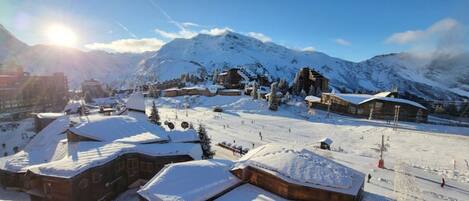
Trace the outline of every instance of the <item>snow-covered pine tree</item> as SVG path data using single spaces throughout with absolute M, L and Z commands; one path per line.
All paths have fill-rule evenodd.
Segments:
M 149 118 L 152 123 L 159 125 L 161 125 L 160 121 L 160 117 L 157 109 L 156 106 L 155 102 L 153 100 L 152 106 L 151 113 Z
M 269 109 L 272 110 L 276 111 L 278 108 L 278 103 L 276 99 L 277 87 L 278 86 L 277 82 L 273 82 L 275 83 L 272 83 L 271 87 L 271 91 L 268 102 Z
M 253 99 L 257 99 L 258 98 L 257 91 L 257 87 L 258 87 L 256 82 L 254 80 L 252 88 L 251 95 Z
M 212 159 L 215 154 L 216 153 L 211 150 L 211 140 L 207 134 L 205 127 L 203 125 L 199 124 L 198 131 L 197 130 L 199 137 L 200 141 L 202 150 L 203 152 L 203 159 Z
M 216 84 L 218 79 L 219 72 L 218 69 L 215 69 L 213 73 L 212 80 L 213 84 Z

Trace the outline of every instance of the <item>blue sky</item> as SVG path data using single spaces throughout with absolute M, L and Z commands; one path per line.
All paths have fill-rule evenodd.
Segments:
M 337 57 L 355 61 L 360 61 L 376 55 L 393 52 L 426 50 L 434 48 L 441 39 L 456 32 L 466 36 L 469 23 L 469 1 L 432 1 L 428 0 L 404 1 L 294 1 L 267 0 L 223 1 L 208 0 L 196 1 L 162 0 L 107 0 L 93 1 L 81 0 L 31 1 L 2 0 L 0 4 L 0 23 L 21 40 L 29 44 L 46 44 L 50 43 L 45 32 L 46 27 L 51 24 L 60 24 L 66 26 L 76 34 L 77 42 L 73 46 L 83 50 L 98 49 L 117 52 L 137 52 L 157 48 L 176 37 L 190 37 L 200 32 L 217 34 L 217 30 L 229 29 L 248 35 L 255 36 L 265 41 L 270 41 L 296 49 L 312 49 Z

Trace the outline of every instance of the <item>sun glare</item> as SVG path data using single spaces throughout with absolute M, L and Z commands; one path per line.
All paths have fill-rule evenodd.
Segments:
M 46 34 L 48 38 L 50 43 L 55 45 L 71 47 L 75 45 L 77 41 L 77 39 L 76 35 L 73 31 L 73 30 L 66 26 L 58 24 L 53 24 L 55 25 L 49 25 L 46 30 Z

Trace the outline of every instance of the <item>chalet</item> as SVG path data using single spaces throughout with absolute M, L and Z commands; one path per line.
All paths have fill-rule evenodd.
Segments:
M 162 91 L 162 96 L 165 97 L 172 97 L 181 96 L 182 94 L 182 93 L 181 89 L 177 88 L 168 88 L 170 89 L 166 89 Z
M 211 96 L 212 94 L 208 89 L 204 87 L 194 86 L 192 87 L 185 87 L 181 89 L 182 94 L 185 95 L 194 95 Z
M 34 122 L 35 132 L 38 133 L 47 126 L 58 118 L 63 116 L 66 114 L 64 113 L 37 113 L 34 118 Z
M 86 80 L 81 83 L 81 86 L 82 92 L 85 97 L 94 98 L 98 98 L 107 97 L 109 96 L 109 92 L 105 90 L 105 87 L 98 81 L 94 79 L 89 79 L 91 80 Z
M 396 98 L 396 92 L 382 92 L 374 95 L 364 94 L 351 94 L 329 93 L 323 93 L 321 97 L 321 102 L 318 104 L 313 104 L 312 107 L 320 107 L 325 109 L 329 108 L 330 111 L 341 114 L 359 117 L 392 120 L 396 113 L 396 108 L 398 105 L 399 111 L 399 120 L 407 121 L 426 122 L 427 120 L 428 112 L 427 108 L 416 102 L 405 99 Z
M 234 162 L 226 160 L 216 160 L 194 161 L 168 165 L 137 192 L 142 200 L 189 200 L 193 201 L 212 200 L 250 200 L 261 195 L 272 200 L 306 200 L 321 201 L 325 200 L 342 201 L 348 201 L 361 200 L 364 184 L 364 174 L 333 161 L 325 156 L 318 149 L 318 153 L 306 149 L 292 148 L 274 144 L 268 144 L 250 151 L 238 161 Z
M 136 92 L 129 99 L 127 103 L 127 115 L 115 116 L 104 116 L 100 114 L 92 114 L 88 116 L 67 115 L 59 117 L 47 126 L 27 145 L 23 151 L 8 157 L 0 158 L 0 183 L 3 187 L 14 188 L 24 191 L 30 195 L 31 200 L 111 200 L 136 182 L 148 180 L 167 164 L 201 159 L 203 154 L 198 135 L 194 130 L 180 131 L 166 131 L 162 128 L 149 122 L 145 113 L 144 99 L 141 93 Z
M 223 86 L 228 89 L 239 89 L 243 87 L 245 83 L 246 83 L 251 79 L 240 69 L 236 68 L 232 68 L 219 74 L 217 77 L 217 84 L 219 84 Z
M 300 70 L 297 74 L 294 81 L 293 86 L 293 90 L 296 94 L 300 94 L 303 90 L 306 94 L 310 95 L 319 96 L 324 92 L 327 92 L 329 89 L 328 83 L 329 83 L 328 79 L 313 69 L 312 69 L 305 67 Z
M 331 145 L 333 142 L 330 138 L 326 137 L 319 141 L 320 143 L 320 147 L 321 149 L 330 150 Z
M 225 96 L 241 96 L 243 92 L 241 91 L 243 90 L 235 89 L 224 89 L 222 90 L 218 90 L 218 95 Z

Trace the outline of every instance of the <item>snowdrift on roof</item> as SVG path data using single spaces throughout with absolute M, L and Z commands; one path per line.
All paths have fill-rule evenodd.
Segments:
M 229 172 L 233 162 L 226 160 L 202 160 L 174 164 L 167 166 L 162 170 L 137 192 L 148 200 L 170 200 L 203 201 L 212 197 L 228 188 L 233 186 L 240 182 L 240 180 Z

